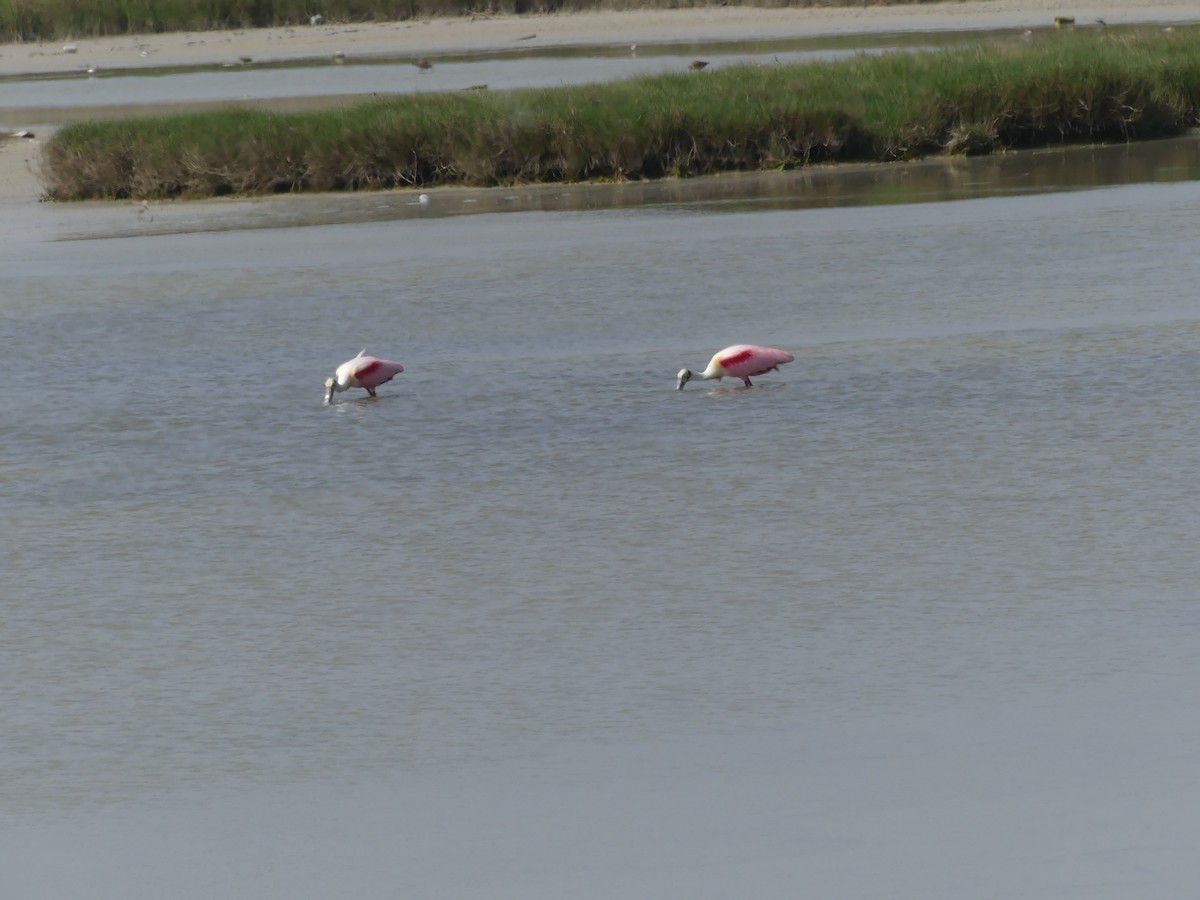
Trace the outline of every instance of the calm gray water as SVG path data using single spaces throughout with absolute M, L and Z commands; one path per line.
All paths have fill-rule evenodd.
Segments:
M 507 51 L 485 53 L 427 54 L 434 66 L 424 72 L 413 67 L 413 56 L 391 57 L 345 54 L 319 59 L 282 59 L 272 55 L 244 64 L 232 57 L 221 60 L 221 41 L 214 36 L 199 42 L 211 41 L 213 66 L 155 67 L 127 52 L 61 57 L 62 71 L 46 75 L 0 78 L 0 114 L 9 119 L 36 110 L 35 121 L 62 121 L 59 110 L 70 108 L 69 121 L 113 105 L 174 105 L 212 101 L 336 97 L 463 90 L 485 84 L 491 91 L 604 82 L 685 70 L 692 60 L 702 56 L 713 69 L 739 65 L 766 65 L 835 60 L 862 53 L 915 52 L 989 42 L 1016 41 L 1023 28 L 999 31 L 834 35 L 803 38 L 621 45 L 537 46 L 536 33 L 526 42 L 518 41 Z
M 14 237 L 1 246 L 0 365 L 7 398 L 0 406 L 0 870 L 22 898 L 615 897 L 1184 897 L 1194 887 L 1200 619 L 1200 309 L 1195 231 L 1200 185 L 1187 183 L 921 205 L 747 212 L 664 209 L 529 213 L 60 242 Z M 750 389 L 708 382 L 673 391 L 674 372 L 741 340 L 789 348 L 797 361 Z M 408 367 L 379 397 L 322 404 L 322 378 L 363 347 Z
M 77 76 L 0 82 L 0 105 L 8 109 L 71 107 L 77 108 L 100 107 L 112 104 L 116 95 L 125 104 L 176 104 L 222 100 L 416 93 L 464 90 L 482 84 L 493 90 L 586 84 L 683 71 L 694 57 L 684 47 L 682 55 L 668 56 L 626 52 L 623 56 L 580 54 L 574 57 L 489 59 L 440 61 L 426 72 L 413 67 L 411 60 L 388 63 L 315 65 L 277 68 L 233 65 L 204 71 L 89 74 L 81 70 Z M 717 53 L 710 62 L 716 66 L 807 62 L 850 57 L 856 50 L 761 53 Z

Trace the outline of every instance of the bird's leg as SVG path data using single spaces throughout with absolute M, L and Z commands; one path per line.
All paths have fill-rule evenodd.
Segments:
M 370 397 L 375 398 L 376 396 L 376 392 L 374 388 L 373 388 L 368 387 L 367 390 L 369 394 Z
M 743 376 L 743 380 L 746 387 L 752 387 L 752 384 L 748 376 Z

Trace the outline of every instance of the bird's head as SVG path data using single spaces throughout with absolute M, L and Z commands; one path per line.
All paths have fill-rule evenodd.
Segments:
M 677 390 L 682 390 L 684 386 L 693 376 L 692 370 L 685 368 L 680 370 L 677 376 Z
M 330 377 L 325 380 L 326 395 L 325 400 L 326 405 L 331 402 L 333 394 L 338 388 L 338 384 L 334 377 Z

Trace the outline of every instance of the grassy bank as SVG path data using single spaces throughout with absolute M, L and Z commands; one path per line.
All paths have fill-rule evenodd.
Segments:
M 116 34 L 306 25 L 317 12 L 328 22 L 390 21 L 471 14 L 515 14 L 651 8 L 686 8 L 716 5 L 708 0 L 0 0 L 0 41 L 54 40 Z M 866 6 L 864 0 L 753 0 L 755 6 Z M 871 5 L 932 2 L 937 0 L 871 0 Z
M 923 54 L 899 54 L 797 66 L 742 67 L 560 89 L 400 96 L 334 111 L 288 114 L 243 110 L 67 126 L 50 139 L 42 161 L 50 196 L 57 199 L 198 197 L 296 191 L 649 178 L 803 166 L 815 162 L 900 160 L 938 153 L 978 153 L 1075 141 L 1133 140 L 1178 134 L 1197 123 L 1200 106 L 1200 34 L 1191 29 L 1119 35 L 1063 32 L 1037 43 Z

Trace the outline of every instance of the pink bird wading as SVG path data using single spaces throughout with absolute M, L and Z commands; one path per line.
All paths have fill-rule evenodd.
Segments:
M 326 395 L 325 402 L 330 403 L 334 393 L 353 388 L 364 388 L 371 397 L 375 397 L 377 387 L 391 380 L 395 375 L 404 371 L 402 364 L 366 355 L 365 348 L 354 358 L 338 366 L 333 377 L 325 380 Z
M 747 387 L 752 387 L 750 377 L 761 375 L 773 370 L 777 371 L 779 365 L 794 361 L 793 355 L 785 351 L 773 348 L 741 344 L 728 347 L 715 354 L 704 371 L 695 377 L 690 369 L 684 368 L 678 374 L 677 390 L 682 390 L 685 384 L 694 377 L 703 380 L 720 379 L 725 376 L 741 378 Z

